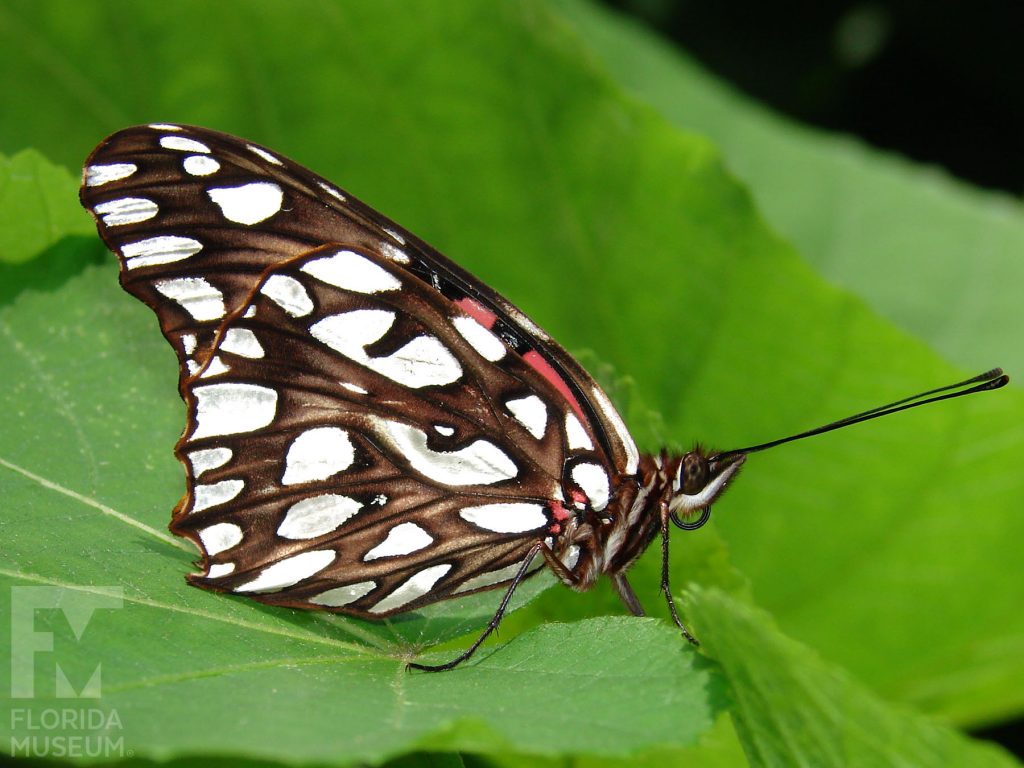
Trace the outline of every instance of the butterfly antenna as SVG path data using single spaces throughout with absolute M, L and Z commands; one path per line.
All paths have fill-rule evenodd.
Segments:
M 709 459 L 714 462 L 732 456 L 762 451 L 779 445 L 809 437 L 930 403 L 961 396 L 1001 388 L 1009 382 L 1009 376 L 1004 373 L 1001 368 L 995 368 L 960 382 L 924 392 L 838 420 L 816 428 L 787 437 L 741 449 L 735 449 L 719 453 Z

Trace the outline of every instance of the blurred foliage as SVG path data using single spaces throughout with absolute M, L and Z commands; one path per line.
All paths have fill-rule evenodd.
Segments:
M 965 724 L 1008 717 L 1024 709 L 1024 619 L 1017 542 L 1024 536 L 1021 397 L 1017 388 L 928 409 L 755 457 L 715 513 L 716 526 L 673 539 L 675 591 L 693 581 L 693 620 L 707 637 L 706 658 L 693 654 L 663 622 L 625 618 L 606 585 L 582 596 L 554 587 L 519 611 L 475 662 L 441 676 L 406 674 L 401 663 L 429 646 L 482 626 L 495 594 L 382 624 L 271 608 L 184 587 L 189 548 L 163 531 L 183 481 L 170 452 L 182 422 L 173 361 L 148 310 L 119 292 L 115 266 L 75 207 L 77 166 L 102 136 L 132 122 L 167 121 L 200 124 L 245 136 L 294 157 L 395 218 L 493 285 L 611 381 L 637 438 L 645 448 L 710 439 L 724 447 L 767 439 L 962 377 L 940 309 L 971 307 L 974 295 L 1004 298 L 1021 270 L 998 274 L 962 257 L 954 216 L 933 220 L 934 239 L 905 239 L 898 268 L 921 274 L 924 288 L 879 296 L 859 286 L 885 283 L 891 259 L 850 260 L 842 284 L 771 231 L 757 206 L 774 173 L 745 174 L 751 194 L 726 169 L 742 152 L 685 117 L 711 115 L 756 138 L 746 150 L 784 146 L 797 161 L 773 172 L 800 188 L 813 185 L 823 163 L 838 169 L 833 205 L 880 196 L 889 208 L 928 217 L 930 199 L 954 200 L 973 228 L 992 213 L 992 202 L 892 164 L 880 175 L 859 172 L 876 159 L 862 148 L 805 143 L 806 131 L 768 120 L 635 31 L 579 3 L 395 2 L 101 4 L 9 2 L 0 11 L 0 78 L 10 119 L 0 122 L 0 150 L 36 149 L 0 167 L 10 210 L 0 242 L 0 362 L 6 373 L 0 455 L 6 585 L 57 585 L 73 595 L 111 584 L 124 588 L 126 606 L 76 644 L 58 614 L 37 621 L 58 638 L 57 658 L 77 685 L 103 659 L 105 705 L 118 708 L 135 760 L 339 764 L 407 755 L 405 764 L 644 759 L 659 764 L 789 764 L 870 754 L 923 766 L 1007 758 L 879 699 L 882 695 Z M 830 754 L 823 740 L 788 741 L 776 726 L 813 720 L 830 710 L 826 733 L 850 751 Z M 654 552 L 631 573 L 638 594 L 654 615 L 664 616 Z M 927 307 L 919 327 L 888 320 L 900 300 Z M 1010 323 L 989 330 L 994 348 L 1012 348 L 1021 328 Z M 1006 243 L 1024 244 L 1021 215 L 1004 207 Z M 636 75 L 647 70 L 676 95 L 638 90 Z M 825 230 L 836 222 L 809 205 L 805 228 Z M 905 222 L 895 215 L 870 225 L 899 234 Z M 869 741 L 878 728 L 894 737 L 880 746 Z M 751 696 L 755 683 L 780 695 Z

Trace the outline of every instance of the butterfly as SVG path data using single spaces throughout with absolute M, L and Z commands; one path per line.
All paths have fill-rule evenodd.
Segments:
M 80 198 L 119 262 L 122 287 L 152 308 L 179 361 L 179 391 L 187 406 L 187 423 L 175 451 L 186 472 L 186 492 L 174 510 L 169 529 L 198 546 L 200 572 L 186 577 L 193 586 L 245 596 L 272 605 L 333 611 L 374 620 L 483 590 L 506 590 L 491 621 L 470 648 L 445 665 L 410 664 L 424 670 L 450 669 L 471 656 L 499 622 L 517 585 L 546 565 L 571 589 L 587 590 L 606 574 L 633 615 L 645 614 L 625 574 L 658 535 L 662 542 L 662 589 L 675 624 L 692 641 L 676 610 L 669 582 L 669 529 L 696 529 L 754 451 L 946 397 L 1002 386 L 1008 379 L 998 370 L 790 437 L 734 451 L 641 454 L 612 401 L 579 363 L 513 304 L 411 233 L 331 183 L 269 149 L 207 128 L 152 123 L 119 131 L 100 143 L 85 163 Z

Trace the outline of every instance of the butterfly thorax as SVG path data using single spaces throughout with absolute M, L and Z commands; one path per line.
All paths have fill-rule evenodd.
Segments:
M 658 533 L 660 526 L 659 505 L 672 497 L 673 480 L 682 457 L 661 455 L 641 455 L 636 475 L 621 478 L 607 507 L 599 513 L 589 509 L 568 521 L 563 534 L 555 543 L 556 556 L 569 566 L 577 581 L 571 586 L 580 591 L 588 590 L 602 573 L 613 575 L 625 572 L 647 548 Z

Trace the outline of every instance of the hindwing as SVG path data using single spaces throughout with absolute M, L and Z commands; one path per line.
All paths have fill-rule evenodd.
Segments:
M 259 282 L 251 300 L 220 327 L 209 362 L 184 384 L 189 421 L 177 452 L 188 470 L 189 491 L 176 513 L 171 529 L 196 541 L 206 554 L 201 585 L 248 594 L 267 602 L 309 606 L 347 607 L 348 612 L 383 615 L 507 580 L 533 542 L 557 532 L 563 481 L 579 466 L 600 467 L 603 459 L 569 403 L 548 381 L 468 312 L 382 255 L 339 246 L 325 246 L 272 268 Z

